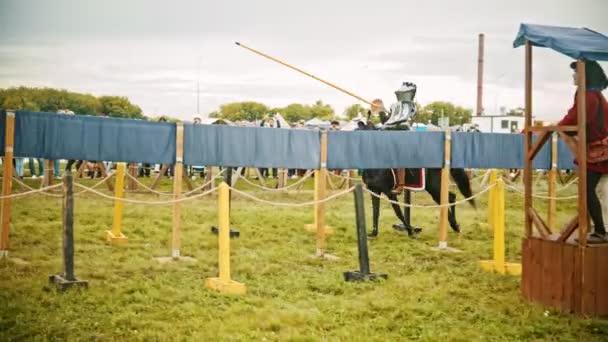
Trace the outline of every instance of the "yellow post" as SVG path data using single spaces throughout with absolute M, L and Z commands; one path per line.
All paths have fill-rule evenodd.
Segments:
M 482 268 L 488 271 L 493 271 L 502 274 L 518 275 L 521 274 L 521 264 L 505 262 L 505 200 L 504 181 L 499 178 L 496 182 L 494 201 L 495 201 L 493 214 L 495 214 L 493 219 L 494 237 L 493 250 L 494 248 L 493 260 L 480 261 Z
M 441 184 L 440 201 L 441 205 L 447 205 L 449 202 L 449 185 L 451 153 L 451 132 L 448 130 L 445 131 L 444 154 L 444 166 L 441 171 Z M 449 207 L 444 206 L 440 208 L 439 227 L 439 244 L 438 249 L 443 250 L 448 248 L 447 240 L 448 214 Z
M 551 168 L 549 172 L 548 197 L 551 197 L 548 201 L 548 226 L 551 231 L 555 231 L 556 225 L 556 200 L 554 199 L 556 196 L 556 182 L 558 170 L 557 168 L 558 136 L 555 131 L 552 136 Z
M 229 233 L 230 229 L 229 192 L 229 188 L 227 184 L 223 182 L 218 186 L 218 222 L 219 226 L 218 241 L 218 251 L 219 277 L 207 278 L 205 284 L 207 288 L 213 289 L 223 293 L 238 294 L 246 294 L 246 286 L 242 283 L 231 280 L 230 271 L 230 238 Z
M 494 218 L 494 262 L 495 270 L 501 274 L 505 274 L 505 243 L 504 236 L 505 232 L 504 227 L 505 220 L 504 215 L 504 181 L 501 179 L 496 181 L 495 204 L 495 211 L 496 215 Z
M 122 220 L 123 204 L 122 198 L 124 197 L 125 163 L 118 163 L 117 167 L 115 189 L 115 197 L 119 199 L 115 200 L 114 212 L 112 229 L 105 232 L 105 238 L 107 243 L 114 245 L 126 245 L 128 241 L 127 237 L 121 233 Z
M 496 216 L 496 203 L 497 199 L 496 195 L 497 191 L 495 186 L 489 190 L 488 201 L 488 221 L 489 229 L 492 230 L 494 229 L 494 219 Z M 497 179 L 497 172 L 494 168 L 490 173 L 489 185 L 492 186 L 496 185 Z
M 181 198 L 183 170 L 183 135 L 184 129 L 183 124 L 178 123 L 176 127 L 176 162 L 174 167 L 173 190 L 173 199 L 177 200 Z M 171 255 L 174 260 L 180 258 L 180 248 L 181 226 L 180 228 L 181 220 L 181 203 L 177 202 L 173 204 L 172 227 L 171 250 L 172 248 Z
M 10 196 L 12 192 L 13 164 L 14 131 L 15 115 L 15 111 L 7 111 L 6 115 L 5 138 L 5 151 L 3 168 L 2 191 L 2 197 Z M 0 201 L 0 222 L 1 226 L 0 243 L 0 258 L 6 257 L 8 256 L 10 224 L 11 204 L 11 198 L 2 198 Z

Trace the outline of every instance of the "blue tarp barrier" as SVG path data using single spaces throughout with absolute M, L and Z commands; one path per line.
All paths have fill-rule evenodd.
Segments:
M 364 169 L 406 167 L 426 167 L 435 168 L 442 167 L 444 155 L 444 132 L 385 131 L 356 131 L 350 132 L 328 131 L 328 169 Z
M 318 131 L 254 127 L 236 127 L 220 125 L 199 125 L 185 124 L 184 129 L 184 164 L 191 165 L 238 166 L 261 167 L 280 167 L 306 169 L 317 169 L 320 165 L 320 139 Z
M 148 122 L 146 121 L 114 118 L 18 111 L 15 120 L 15 156 L 51 159 L 66 159 L 158 163 L 174 164 L 175 160 L 175 125 L 171 123 Z
M 566 143 L 562 139 L 558 139 L 558 156 L 557 154 L 558 163 L 557 167 L 561 170 L 569 169 L 572 170 L 577 168 L 573 161 L 574 159 L 573 153 L 570 150 Z
M 139 162 L 171 164 L 175 162 L 175 124 L 126 119 L 18 111 L 15 122 L 15 155 L 21 157 Z M 184 164 L 189 165 L 276 167 L 314 169 L 320 167 L 320 131 L 251 127 L 237 127 L 217 125 L 199 125 L 185 124 L 184 129 Z M 422 167 L 439 168 L 443 166 L 444 132 L 388 131 L 356 131 L 350 132 L 328 131 L 328 169 L 365 169 L 399 167 Z M 453 132 L 452 137 L 451 168 L 523 168 L 523 134 L 502 134 Z M 558 149 L 558 168 L 563 169 L 574 169 L 572 154 L 563 141 L 559 140 Z M 550 143 L 548 142 L 538 154 L 533 163 L 534 169 L 548 169 L 550 165 Z M 5 114 L 0 112 L 0 146 L 4 146 Z
M 526 40 L 531 42 L 534 46 L 547 47 L 575 59 L 601 60 L 608 61 L 608 37 L 592 30 L 585 28 L 575 28 L 539 25 L 528 24 L 522 23 L 512 46 L 517 47 L 525 44 Z
M 480 133 L 472 133 L 454 132 L 452 135 L 452 168 L 512 168 L 523 169 L 524 165 L 524 135 L 520 134 Z M 537 154 L 533 162 L 533 168 L 538 169 L 549 169 L 551 157 L 551 145 L 548 141 Z

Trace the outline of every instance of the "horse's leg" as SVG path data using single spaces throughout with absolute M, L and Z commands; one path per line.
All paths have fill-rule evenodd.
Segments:
M 448 214 L 448 219 L 450 226 L 455 232 L 460 233 L 460 229 L 458 224 L 456 220 L 456 207 L 457 206 L 453 205 L 449 207 Z M 453 192 L 449 192 L 449 203 L 452 204 L 455 202 L 456 196 Z
M 373 195 L 371 196 L 372 200 L 373 217 L 373 222 L 372 232 L 367 236 L 372 237 L 376 237 L 378 234 L 378 226 L 379 214 L 380 198 L 377 197 Z
M 403 224 L 404 229 L 402 229 L 408 231 L 408 236 L 415 236 L 419 231 L 420 230 L 416 231 L 408 222 L 407 223 L 401 209 L 400 205 L 399 205 L 395 203 L 391 203 L 391 205 L 396 215 L 400 220 Z M 393 193 L 389 193 L 387 196 L 391 201 L 398 202 L 398 200 L 397 196 Z M 398 230 L 402 230 L 399 225 L 392 226 Z

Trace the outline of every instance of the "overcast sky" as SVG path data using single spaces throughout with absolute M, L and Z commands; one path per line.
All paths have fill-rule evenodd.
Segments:
M 331 105 L 339 115 L 356 100 L 323 84 L 235 45 L 237 41 L 299 67 L 368 99 L 381 98 L 388 104 L 396 100 L 393 93 L 405 80 L 418 84 L 417 100 L 423 104 L 441 99 L 474 109 L 476 100 L 477 41 L 479 32 L 486 35 L 484 106 L 487 113 L 497 113 L 502 105 L 508 108 L 523 106 L 524 48 L 513 49 L 512 44 L 521 22 L 562 26 L 587 27 L 608 34 L 608 0 L 542 0 L 477 1 L 473 0 L 443 1 L 434 0 L 356 1 L 311 0 L 301 1 L 186 1 L 118 0 L 88 1 L 0 0 L 0 88 L 16 86 L 46 86 L 93 94 L 126 96 L 149 116 L 164 114 L 188 120 L 197 112 L 197 81 L 200 85 L 200 113 L 205 115 L 227 102 L 254 100 L 273 106 L 284 106 L 293 102 L 310 104 L 319 99 Z M 571 84 L 570 58 L 546 49 L 535 49 L 534 80 L 534 115 L 551 120 L 558 120 L 571 104 L 574 88 Z

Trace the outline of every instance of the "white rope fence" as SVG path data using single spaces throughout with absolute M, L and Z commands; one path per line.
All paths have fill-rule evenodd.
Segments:
M 363 189 L 369 193 L 373 196 L 386 201 L 390 203 L 411 208 L 437 208 L 448 207 L 458 205 L 464 203 L 481 195 L 488 191 L 497 185 L 493 184 L 488 186 L 484 189 L 477 193 L 477 194 L 467 198 L 457 201 L 453 203 L 434 205 L 418 205 L 402 203 L 397 201 L 390 200 L 383 195 L 379 195 L 366 188 Z
M 114 201 L 119 200 L 126 203 L 140 204 L 159 205 L 164 205 L 184 202 L 193 200 L 202 197 L 206 196 L 216 191 L 218 189 L 212 189 L 207 191 L 200 194 L 195 195 L 172 200 L 162 201 L 145 201 L 129 199 L 124 198 L 120 198 L 110 195 L 108 195 L 93 189 L 77 183 L 74 183 L 75 186 L 82 188 L 87 192 L 90 192 L 103 198 Z
M 324 199 L 315 201 L 304 202 L 300 203 L 289 203 L 275 202 L 262 199 L 243 191 L 234 188 L 229 186 L 230 189 L 236 193 L 243 196 L 258 202 L 276 206 L 296 207 L 311 206 L 309 205 L 321 204 L 329 201 L 344 195 L 353 191 L 355 188 L 354 186 L 350 188 L 334 194 L 329 196 Z
M 564 200 L 577 199 L 579 195 L 575 195 L 563 197 L 549 197 L 551 196 L 538 195 L 532 194 L 532 197 L 536 198 L 545 199 L 560 200 Z M 525 191 L 513 186 L 506 184 L 505 183 L 505 187 L 521 195 L 525 195 Z
M 137 184 L 141 186 L 150 192 L 155 193 L 153 194 L 168 196 L 173 196 L 173 192 L 162 192 L 155 190 L 150 187 L 149 187 L 140 181 L 135 177 L 128 173 L 124 173 L 131 179 L 134 180 Z M 226 169 L 224 169 L 214 176 L 213 178 L 202 185 L 194 189 L 187 192 L 183 193 L 184 197 L 192 193 L 199 191 L 204 188 L 213 183 L 220 175 L 226 171 Z
M 94 184 L 91 188 L 95 188 L 97 187 L 108 180 L 109 178 L 113 176 L 115 172 L 109 172 L 105 178 L 101 179 L 98 183 Z M 32 190 L 37 190 L 32 187 L 28 185 L 27 184 L 16 177 L 13 177 L 14 182 L 15 181 L 19 184 L 27 189 Z M 51 197 L 63 197 L 63 194 L 55 194 L 44 192 L 42 192 L 43 195 Z M 76 196 L 82 194 L 87 191 L 84 190 L 73 194 Z M 49 188 L 44 188 L 47 189 Z
M 0 199 L 4 199 L 21 197 L 30 195 L 38 193 L 42 193 L 49 190 L 61 187 L 64 185 L 61 183 L 58 184 L 38 189 L 32 189 L 34 190 L 18 193 L 14 193 L 10 195 L 6 196 L 0 196 Z
M 281 192 L 288 191 L 288 190 L 301 184 L 311 177 L 313 173 L 309 172 L 305 175 L 299 180 L 291 185 L 280 188 L 273 188 L 265 187 L 250 181 L 244 176 L 239 173 L 237 173 L 237 177 L 241 178 L 246 183 L 252 186 L 271 192 Z

